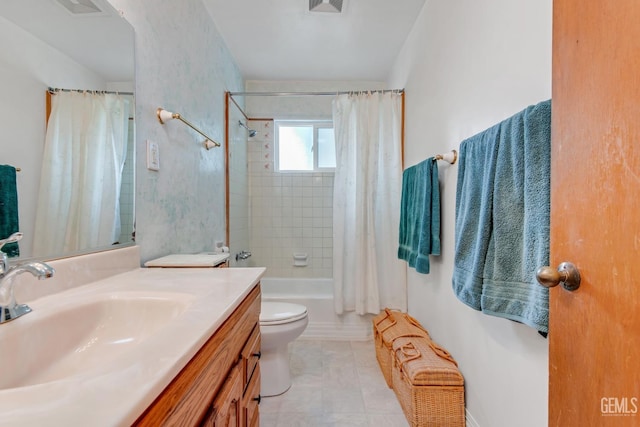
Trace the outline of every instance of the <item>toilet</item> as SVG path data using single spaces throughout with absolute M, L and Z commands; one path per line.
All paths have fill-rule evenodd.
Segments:
M 263 301 L 261 305 L 260 323 L 261 341 L 261 356 L 260 361 L 261 387 L 260 396 L 266 397 L 279 395 L 287 391 L 291 385 L 288 344 L 300 336 L 307 326 L 308 322 L 307 308 L 303 305 L 283 302 Z

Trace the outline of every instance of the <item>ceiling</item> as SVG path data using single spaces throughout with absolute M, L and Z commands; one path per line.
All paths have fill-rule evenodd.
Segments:
M 344 0 L 342 13 L 309 12 L 309 0 L 202 0 L 231 52 L 244 78 L 248 80 L 342 80 L 385 81 L 396 57 L 413 26 L 426 0 Z
M 202 0 L 246 80 L 337 80 L 386 81 L 392 65 L 426 0 L 343 0 L 342 13 L 320 12 L 309 12 L 309 0 Z M 105 0 L 92 0 L 106 13 L 74 17 L 54 0 L 2 0 L 1 15 L 94 70 L 100 70 L 107 81 L 131 81 L 133 73 L 133 42 L 132 29 Z
M 134 77 L 134 31 L 130 24 L 124 19 L 104 0 L 91 0 L 104 12 L 82 15 L 73 15 L 54 0 L 2 0 L 0 15 L 68 56 L 102 76 L 108 82 L 125 82 L 132 81 Z M 85 3 L 86 0 L 76 1 L 70 3 Z

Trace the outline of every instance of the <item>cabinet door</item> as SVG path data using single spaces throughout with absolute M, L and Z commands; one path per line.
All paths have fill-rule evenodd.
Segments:
M 243 348 L 241 354 L 243 389 L 245 391 L 247 387 L 261 356 L 260 349 L 261 339 L 259 326 L 257 323 Z
M 258 407 L 261 399 L 260 392 L 260 366 L 257 364 L 244 395 L 243 412 L 244 410 L 243 418 L 245 427 L 255 427 L 259 425 L 259 411 Z
M 212 423 L 212 415 L 215 415 L 212 402 L 223 403 L 217 396 L 225 390 L 225 395 L 241 395 L 243 388 L 241 383 L 239 393 L 229 391 L 234 382 L 229 381 L 230 373 L 242 371 L 238 366 L 234 372 L 234 365 L 240 365 L 240 354 L 246 346 L 247 340 L 258 323 L 260 310 L 260 288 L 259 283 L 232 314 L 198 352 L 155 401 L 139 418 L 134 424 L 135 427 L 182 426 Z M 220 404 L 214 407 L 218 411 Z
M 232 370 L 229 377 L 225 382 L 220 392 L 216 397 L 213 403 L 213 410 L 209 417 L 203 425 L 214 427 L 241 427 L 241 412 L 242 388 L 241 370 L 238 364 Z

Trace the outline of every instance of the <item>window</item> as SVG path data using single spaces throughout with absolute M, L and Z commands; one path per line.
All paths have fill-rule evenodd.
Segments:
M 334 134 L 332 121 L 275 121 L 276 139 L 276 149 L 277 171 L 319 171 L 335 169 L 336 163 Z

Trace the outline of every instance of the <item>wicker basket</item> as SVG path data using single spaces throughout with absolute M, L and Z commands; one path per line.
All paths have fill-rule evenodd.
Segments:
M 373 319 L 373 323 L 374 339 L 377 359 L 388 387 L 392 388 L 392 378 L 391 374 L 393 355 L 393 344 L 396 339 L 400 337 L 422 337 L 429 338 L 428 332 L 421 326 L 419 322 L 408 314 L 386 308 L 380 314 Z
M 450 354 L 429 339 L 418 337 L 402 337 L 395 340 L 393 345 L 394 357 L 394 365 L 392 371 L 393 388 L 409 423 L 413 427 L 465 427 L 464 381 L 455 361 Z

